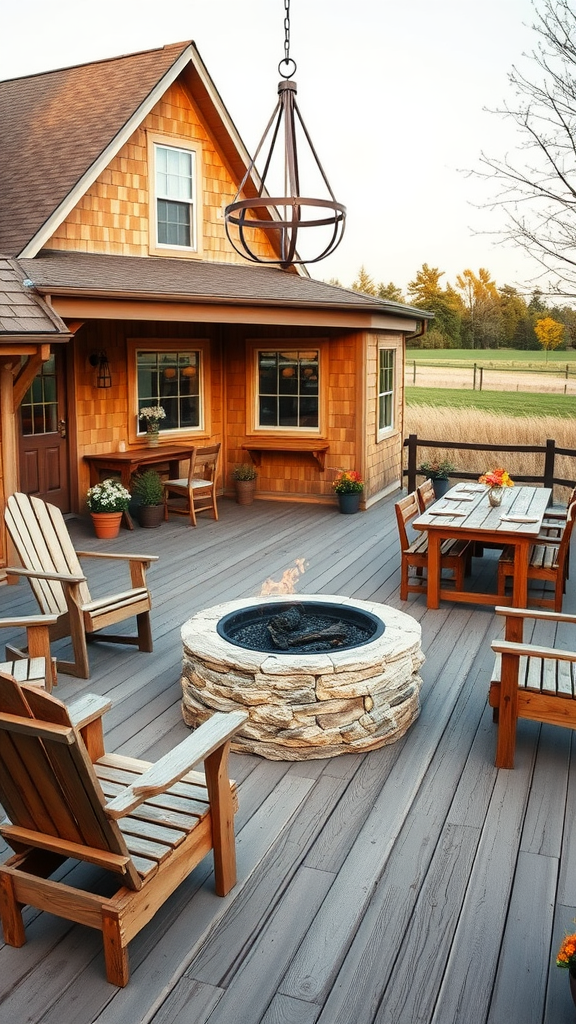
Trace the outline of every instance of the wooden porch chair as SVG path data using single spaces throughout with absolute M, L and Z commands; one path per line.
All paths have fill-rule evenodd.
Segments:
M 541 533 L 548 538 L 559 540 L 567 520 L 568 510 L 571 504 L 576 501 L 576 487 L 574 487 L 570 493 L 566 507 L 562 508 L 552 506 L 547 509 L 542 524 Z
M 412 541 L 408 535 L 408 526 L 411 520 L 421 514 L 416 491 L 412 492 L 395 504 L 395 509 L 401 549 L 401 577 L 400 594 L 401 600 L 406 600 L 410 592 L 422 593 L 426 591 L 426 582 L 423 577 L 428 561 L 428 538 L 426 533 L 421 533 Z M 471 545 L 468 541 L 447 539 L 441 542 L 441 570 L 447 569 L 453 571 L 455 590 L 462 590 L 471 555 Z M 410 569 L 416 569 L 416 581 L 410 581 Z
M 576 624 L 576 615 L 502 607 L 496 607 L 495 612 L 506 617 L 505 638 L 491 643 L 496 656 L 489 689 L 489 704 L 494 710 L 494 719 L 498 725 L 496 766 L 500 768 L 513 768 L 518 718 L 532 719 L 540 722 L 576 728 L 576 652 L 543 647 L 523 642 L 524 619 L 543 619 L 560 623 Z
M 552 608 L 556 612 L 561 612 L 567 576 L 569 550 L 572 531 L 576 514 L 576 501 L 568 507 L 566 523 L 559 541 L 551 539 L 548 543 L 541 535 L 538 543 L 534 544 L 530 552 L 528 572 L 528 581 L 540 581 L 553 584 L 553 592 L 550 597 L 530 598 L 530 603 L 538 607 Z M 505 594 L 507 580 L 514 577 L 514 548 L 508 545 L 501 554 L 498 565 L 498 593 L 501 597 Z
M 86 639 L 139 646 L 139 650 L 149 652 L 153 649 L 150 622 L 151 598 L 145 576 L 147 567 L 158 558 L 154 555 L 112 554 L 90 551 L 75 552 L 60 509 L 37 498 L 16 492 L 9 497 L 5 514 L 6 526 L 24 568 L 8 567 L 7 572 L 28 578 L 40 609 L 46 615 L 57 615 L 57 621 L 50 629 L 51 641 L 70 636 L 74 658 L 73 662 L 58 661 L 58 670 L 83 678 L 90 677 Z M 78 557 L 120 560 L 128 563 L 132 586 L 128 590 L 93 600 Z M 95 634 L 100 630 L 133 616 L 137 617 L 137 635 Z M 25 652 L 12 649 L 12 656 L 23 657 Z
M 436 501 L 436 497 L 433 482 L 430 478 L 426 478 L 416 489 L 416 492 L 420 511 L 423 512 L 432 504 Z
M 164 482 L 164 494 L 165 520 L 170 513 L 190 516 L 191 524 L 196 527 L 196 513 L 205 510 L 212 510 L 213 519 L 218 520 L 216 489 L 216 483 L 221 443 L 210 446 L 196 447 L 192 450 L 187 478 L 173 479 Z
M 0 628 L 25 629 L 27 636 L 27 655 L 14 657 L 14 648 L 7 646 L 6 657 L 12 659 L 0 663 L 0 673 L 7 673 L 15 677 L 18 682 L 38 686 L 50 693 L 57 682 L 56 659 L 51 656 L 50 647 L 50 627 L 56 625 L 58 615 L 39 615 L 37 616 L 18 616 L 11 618 L 0 618 Z
M 69 710 L 58 700 L 30 686 L 19 686 L 10 676 L 0 675 L 0 799 L 11 822 L 0 825 L 0 832 L 15 852 L 0 868 L 0 913 L 6 943 L 19 948 L 26 940 L 21 908 L 26 904 L 102 931 L 107 980 L 124 987 L 129 979 L 128 944 L 206 854 L 214 850 L 215 893 L 224 897 L 236 882 L 233 821 L 237 803 L 234 784 L 229 781 L 227 767 L 230 739 L 248 716 L 243 712 L 218 713 L 155 764 L 104 752 L 100 716 L 111 704 L 89 694 Z M 75 888 L 73 873 L 62 882 L 50 877 L 69 858 L 92 864 L 118 878 L 116 893 L 103 897 L 97 889 Z M 191 769 L 203 760 L 206 775 Z

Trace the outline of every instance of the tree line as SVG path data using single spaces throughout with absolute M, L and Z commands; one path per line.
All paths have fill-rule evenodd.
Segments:
M 486 269 L 480 268 L 477 274 L 468 268 L 457 276 L 454 285 L 442 282 L 444 272 L 425 263 L 407 286 L 406 294 L 392 282 L 376 283 L 363 265 L 351 286 L 354 290 L 380 298 L 413 306 L 435 314 L 426 334 L 413 342 L 412 347 L 485 349 L 502 348 L 532 350 L 576 347 L 576 310 L 535 289 L 527 298 L 511 285 L 498 287 Z M 332 279 L 333 284 L 341 283 Z

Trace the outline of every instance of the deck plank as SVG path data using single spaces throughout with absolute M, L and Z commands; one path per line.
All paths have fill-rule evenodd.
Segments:
M 28 943 L 19 950 L 0 945 L 0 1002 L 10 1024 L 109 1024 L 175 1024 L 186 1019 L 198 1024 L 405 1024 L 501 1024 L 555 1024 L 573 1017 L 566 973 L 554 967 L 555 950 L 576 916 L 576 738 L 567 730 L 524 721 L 519 724 L 515 770 L 494 768 L 496 730 L 486 700 L 493 659 L 490 644 L 505 625 L 490 607 L 446 603 L 430 611 L 422 594 L 399 602 L 399 550 L 392 495 L 358 516 L 340 516 L 335 507 L 258 501 L 247 508 L 222 499 L 219 522 L 200 515 L 196 530 L 175 517 L 157 530 L 122 531 L 116 542 L 96 541 L 87 519 L 71 518 L 69 528 L 77 548 L 159 554 L 160 560 L 150 570 L 154 655 L 104 643 L 90 644 L 91 679 L 80 680 L 60 674 L 56 696 L 68 702 L 90 691 L 111 698 L 113 705 L 103 720 L 108 749 L 154 760 L 189 733 L 180 716 L 181 625 L 199 609 L 238 597 L 255 597 L 268 577 L 276 580 L 301 557 L 306 562 L 298 593 L 335 593 L 388 603 L 421 622 L 424 654 L 421 716 L 399 742 L 373 752 L 307 762 L 271 762 L 254 755 L 232 754 L 231 773 L 239 785 L 239 809 L 236 819 L 239 883 L 225 900 L 214 896 L 211 857 L 201 864 L 130 945 L 131 982 L 121 991 L 106 982 L 99 934 L 31 909 L 25 911 Z M 0 616 L 36 612 L 29 586 L 0 587 Z M 86 562 L 94 595 L 125 586 L 120 565 Z M 541 621 L 526 624 L 526 636 L 543 645 L 573 646 L 572 630 Z M 495 586 L 497 550 L 473 561 L 472 586 Z M 576 578 L 569 581 L 564 610 L 576 611 Z M 23 635 L 5 630 L 2 641 L 23 641 Z M 61 868 L 75 879 L 90 867 Z

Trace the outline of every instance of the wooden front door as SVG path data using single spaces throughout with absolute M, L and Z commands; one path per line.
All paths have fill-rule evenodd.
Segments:
M 65 354 L 59 347 L 42 366 L 40 373 L 36 376 L 20 407 L 20 489 L 25 493 L 37 496 L 57 506 L 63 511 L 70 511 L 69 495 L 68 448 L 66 437 L 66 421 Z

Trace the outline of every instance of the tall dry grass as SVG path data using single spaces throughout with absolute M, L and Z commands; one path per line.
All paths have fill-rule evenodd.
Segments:
M 451 409 L 429 406 L 409 406 L 406 410 L 406 435 L 411 433 L 428 440 L 446 440 L 480 444 L 544 445 L 547 439 L 554 439 L 558 446 L 576 451 L 576 420 L 551 417 L 509 417 L 473 409 Z M 539 453 L 487 452 L 439 448 L 420 449 L 419 459 L 447 458 L 463 471 L 479 475 L 489 469 L 499 465 L 507 469 L 513 480 L 515 475 L 543 476 L 544 455 Z M 576 455 L 556 458 L 555 477 L 576 481 Z M 566 501 L 568 489 L 556 487 L 553 498 L 558 501 Z

